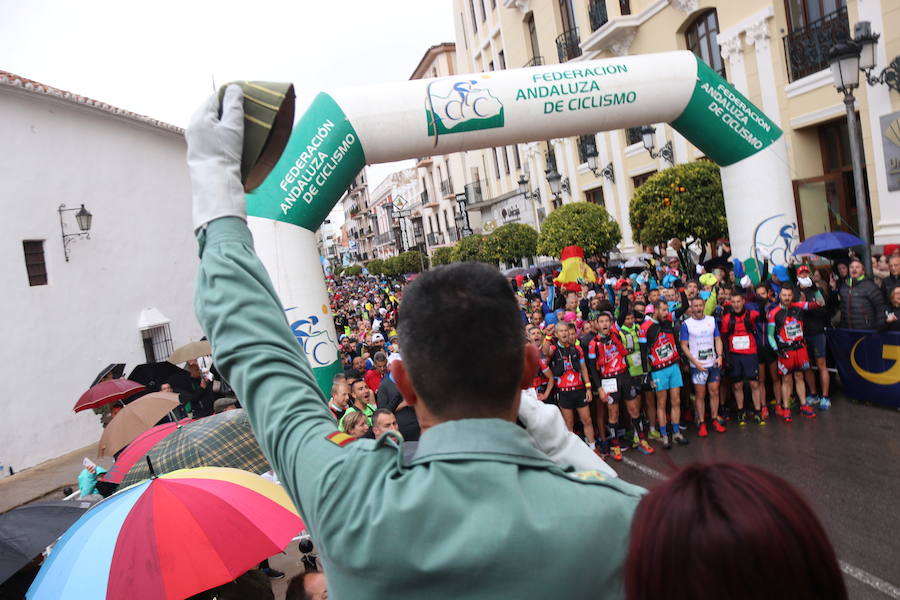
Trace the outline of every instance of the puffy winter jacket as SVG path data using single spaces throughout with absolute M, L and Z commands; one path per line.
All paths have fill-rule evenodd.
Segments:
M 866 277 L 861 277 L 857 279 L 848 278 L 847 283 L 839 289 L 841 301 L 841 327 L 852 329 L 874 330 L 879 328 L 884 323 L 884 300 L 882 290 L 870 279 Z

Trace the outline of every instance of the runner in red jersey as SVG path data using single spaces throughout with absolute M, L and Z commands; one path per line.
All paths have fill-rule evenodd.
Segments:
M 756 338 L 756 325 L 760 317 L 760 312 L 746 308 L 742 289 L 735 288 L 731 297 L 731 304 L 726 310 L 722 318 L 721 332 L 724 344 L 729 376 L 732 380 L 734 393 L 739 415 L 739 424 L 744 425 L 747 420 L 744 405 L 744 381 L 750 384 L 754 413 L 753 417 L 757 424 L 765 425 L 766 421 L 762 409 L 758 377 L 759 371 L 758 346 Z
M 555 378 L 555 386 L 557 390 L 557 399 L 567 427 L 570 431 L 574 431 L 574 418 L 576 410 L 583 427 L 586 440 L 591 449 L 595 449 L 595 439 L 589 404 L 592 399 L 591 389 L 587 385 L 590 381 L 582 350 L 576 343 L 576 329 L 571 323 L 562 322 L 557 325 L 556 330 L 559 343 L 554 346 L 545 340 L 543 347 L 544 353 L 549 359 L 549 366 Z
M 619 421 L 619 400 L 625 401 L 629 414 L 633 419 L 639 416 L 639 404 L 632 376 L 630 375 L 627 360 L 628 352 L 621 338 L 613 327 L 612 315 L 604 311 L 597 319 L 599 333 L 590 341 L 588 357 L 595 388 L 599 397 L 607 396 L 607 419 L 608 435 L 611 442 L 611 454 L 615 461 L 622 461 L 622 450 L 616 432 L 616 426 Z
M 803 312 L 820 306 L 816 303 L 802 302 L 794 302 L 794 289 L 786 285 L 779 291 L 779 305 L 772 309 L 767 316 L 768 343 L 778 352 L 778 368 L 782 375 L 781 387 L 783 407 L 781 413 L 785 422 L 792 422 L 790 406 L 792 389 L 792 380 L 801 404 L 800 413 L 809 418 L 816 418 L 816 412 L 806 403 L 806 392 L 803 371 L 809 370 L 809 360 L 803 334 Z

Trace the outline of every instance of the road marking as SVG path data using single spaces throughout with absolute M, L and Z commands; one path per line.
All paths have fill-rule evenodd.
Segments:
M 840 569 L 843 573 L 876 590 L 896 600 L 900 600 L 900 588 L 893 585 L 864 570 L 854 566 L 842 560 L 839 560 Z M 666 478 L 662 473 L 652 468 L 626 457 L 623 457 L 623 463 L 653 478 L 660 480 L 665 480 Z
M 900 600 L 900 588 L 897 587 L 867 572 L 844 561 L 840 560 L 839 563 L 842 572 L 888 596 L 897 600 Z
M 658 471 L 627 457 L 623 457 L 623 463 L 653 478 L 660 480 L 665 480 L 666 478 L 663 474 Z

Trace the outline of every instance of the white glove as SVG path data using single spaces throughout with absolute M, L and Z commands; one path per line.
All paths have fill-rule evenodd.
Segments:
M 537 399 L 535 389 L 522 390 L 518 417 L 525 426 L 534 446 L 546 454 L 555 462 L 564 467 L 572 466 L 577 471 L 599 471 L 609 477 L 617 477 L 616 472 L 599 457 L 573 433 L 568 431 L 559 410 L 554 406 L 543 403 Z
M 232 85 L 225 90 L 221 120 L 218 115 L 218 95 L 214 94 L 195 112 L 185 133 L 187 144 L 187 161 L 192 184 L 193 208 L 193 225 L 195 231 L 215 219 L 230 216 L 240 217 L 246 221 L 246 206 L 240 171 L 244 129 L 243 96 L 240 87 Z
M 695 269 L 697 275 L 701 275 L 705 273 L 706 272 L 704 267 L 702 266 L 704 265 L 696 265 Z
M 750 288 L 752 283 L 752 281 L 749 275 L 744 275 L 740 280 L 740 284 L 742 288 Z

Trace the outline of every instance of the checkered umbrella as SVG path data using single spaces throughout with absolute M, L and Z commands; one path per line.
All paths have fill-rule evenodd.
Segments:
M 229 467 L 261 474 L 271 469 L 261 450 L 251 429 L 249 418 L 244 409 L 227 411 L 189 423 L 163 439 L 147 453 L 151 460 L 154 472 L 159 475 L 180 469 L 206 466 Z M 142 456 L 123 478 L 120 490 L 151 476 L 146 460 Z

